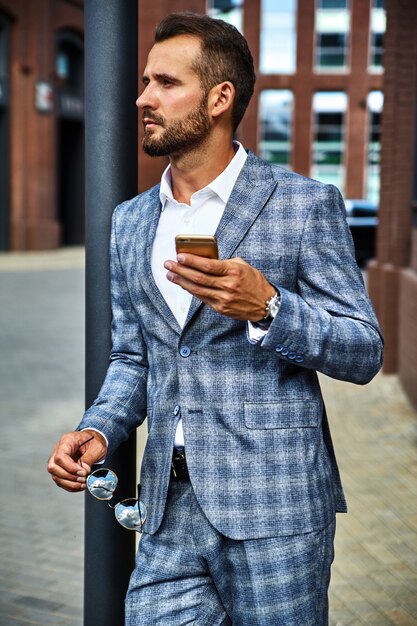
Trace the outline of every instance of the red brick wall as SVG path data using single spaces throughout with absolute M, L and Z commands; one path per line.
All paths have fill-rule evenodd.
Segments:
M 64 0 L 0 0 L 0 8 L 8 13 L 12 19 L 11 29 L 10 98 L 10 152 L 11 170 L 10 193 L 10 215 L 11 219 L 10 246 L 12 250 L 56 248 L 60 242 L 60 226 L 56 218 L 56 115 L 37 113 L 34 104 L 35 83 L 40 79 L 53 82 L 55 74 L 55 57 L 54 34 L 60 27 L 68 27 L 83 33 L 83 14 L 82 3 L 68 3 Z
M 417 272 L 411 269 L 401 271 L 400 287 L 399 314 L 398 366 L 398 370 L 401 381 L 413 404 L 417 407 Z
M 370 264 L 368 281 L 370 293 L 375 304 L 386 342 L 384 365 L 384 372 L 398 372 L 403 383 L 413 402 L 417 405 L 417 230 L 412 228 L 413 182 L 415 171 L 415 153 L 417 66 L 417 3 L 413 0 L 387 0 L 387 28 L 385 50 L 384 108 L 382 126 L 381 198 L 377 244 L 377 259 Z
M 417 70 L 417 3 L 413 0 L 387 0 L 387 10 L 388 18 L 385 51 L 384 109 L 382 127 L 381 197 L 377 247 L 377 259 L 370 264 L 368 281 L 370 292 L 375 304 L 385 338 L 384 372 L 398 372 L 401 380 L 413 403 L 417 405 L 417 229 L 412 227 L 413 185 L 417 164 L 415 151 Z

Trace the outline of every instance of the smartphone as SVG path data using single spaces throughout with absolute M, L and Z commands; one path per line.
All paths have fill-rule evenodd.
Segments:
M 214 259 L 218 259 L 218 249 L 216 237 L 207 235 L 184 235 L 180 234 L 175 237 L 176 254 L 183 252 Z

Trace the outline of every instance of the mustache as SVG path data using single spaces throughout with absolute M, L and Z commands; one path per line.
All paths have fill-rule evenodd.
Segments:
M 145 119 L 145 118 L 151 120 L 157 124 L 161 125 L 162 127 L 164 124 L 164 119 L 160 116 L 151 112 L 150 110 L 144 109 L 143 112 L 142 117 L 142 121 L 146 120 Z

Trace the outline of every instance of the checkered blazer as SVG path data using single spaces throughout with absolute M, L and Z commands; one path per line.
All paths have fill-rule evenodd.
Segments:
M 354 249 L 341 197 L 336 188 L 273 166 L 249 153 L 226 207 L 217 231 L 220 258 L 240 257 L 258 269 L 281 291 L 282 305 L 265 338 L 255 345 L 248 341 L 246 322 L 227 318 L 193 298 L 185 326 L 182 330 L 154 282 L 150 264 L 151 248 L 160 215 L 159 185 L 115 208 L 111 238 L 112 349 L 108 371 L 98 398 L 85 414 L 79 428 L 97 427 L 108 437 L 110 455 L 148 416 L 148 438 L 141 470 L 142 498 L 149 510 L 144 532 L 154 533 L 160 525 L 164 510 L 176 424 L 182 416 L 190 478 L 198 501 L 210 522 L 227 537 L 242 539 L 303 533 L 322 528 L 332 521 L 335 511 L 345 511 L 346 506 L 316 372 L 359 384 L 366 384 L 381 367 L 383 344 L 376 319 L 354 257 Z

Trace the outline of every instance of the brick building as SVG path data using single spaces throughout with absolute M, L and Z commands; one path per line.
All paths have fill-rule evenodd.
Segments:
M 384 372 L 398 372 L 402 382 L 412 401 L 417 407 L 417 181 L 416 158 L 417 150 L 416 99 L 417 77 L 417 3 L 413 0 L 387 0 L 387 23 L 384 84 L 385 100 L 382 125 L 381 192 L 377 241 L 377 258 L 369 264 L 369 289 L 384 333 L 386 346 L 384 364 Z
M 0 0 L 0 250 L 42 249 L 83 242 L 84 206 L 84 175 L 83 152 L 84 148 L 83 113 L 83 0 Z

